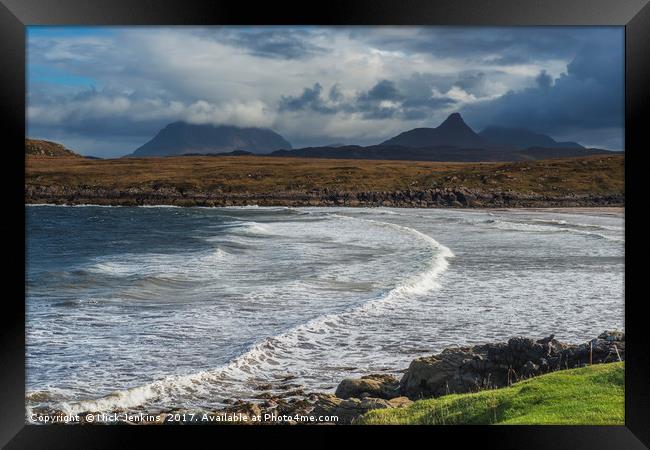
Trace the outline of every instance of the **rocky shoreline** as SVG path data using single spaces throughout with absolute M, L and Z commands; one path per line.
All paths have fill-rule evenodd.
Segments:
M 540 339 L 514 337 L 505 342 L 448 348 L 437 354 L 414 359 L 400 378 L 386 374 L 374 374 L 342 380 L 334 393 L 306 393 L 288 377 L 285 384 L 286 392 L 278 394 L 267 391 L 271 386 L 261 386 L 261 392 L 252 400 L 226 399 L 226 407 L 210 412 L 175 409 L 151 416 L 136 423 L 144 424 L 353 424 L 366 413 L 375 409 L 405 407 L 420 399 L 433 398 L 455 393 L 465 393 L 510 386 L 512 383 L 554 371 L 625 360 L 625 333 L 617 331 L 605 331 L 596 338 L 581 344 L 568 344 L 556 340 L 553 335 Z M 82 418 L 92 412 L 81 413 Z
M 175 187 L 112 189 L 89 186 L 70 187 L 66 186 L 56 186 L 26 185 L 25 190 L 25 204 L 78 205 L 87 204 L 118 206 L 164 205 L 189 207 L 193 206 L 212 207 L 237 206 L 336 206 L 359 207 L 459 208 L 582 207 L 625 206 L 625 195 L 621 193 L 602 195 L 591 194 L 551 195 L 528 194 L 511 191 L 489 191 L 466 189 L 440 189 L 381 192 L 370 191 L 358 192 L 337 191 L 325 189 L 306 192 L 232 193 L 220 191 L 209 191 L 186 189 Z

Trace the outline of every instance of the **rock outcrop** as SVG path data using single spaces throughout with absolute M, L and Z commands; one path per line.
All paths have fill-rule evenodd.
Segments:
M 25 186 L 25 203 L 30 204 L 46 203 L 53 204 L 87 204 L 132 206 L 145 205 L 206 206 L 244 206 L 248 205 L 271 206 L 339 206 L 362 207 L 458 208 L 545 207 L 572 207 L 625 206 L 625 195 L 615 193 L 603 195 L 548 195 L 526 194 L 509 191 L 490 191 L 466 189 L 447 189 L 411 190 L 388 192 L 366 191 L 356 192 L 338 191 L 327 189 L 302 192 L 235 193 L 214 190 L 208 191 L 176 187 L 134 187 L 126 189 L 115 189 L 86 185 L 80 185 L 75 187 L 54 185 L 44 186 L 30 184 Z
M 449 348 L 436 355 L 414 359 L 400 380 L 390 374 L 372 374 L 356 379 L 351 378 L 341 381 L 334 394 L 317 393 L 308 395 L 306 399 L 293 399 L 288 401 L 281 396 L 268 398 L 262 405 L 262 410 L 291 415 L 296 414 L 309 414 L 315 416 L 336 416 L 340 424 L 353 423 L 355 419 L 373 409 L 404 407 L 419 399 L 437 397 L 453 393 L 464 393 L 484 389 L 504 387 L 521 380 L 557 370 L 580 367 L 587 365 L 625 360 L 625 334 L 617 331 L 605 331 L 595 339 L 579 345 L 562 343 L 552 335 L 537 340 L 515 336 L 504 343 L 493 343 L 467 347 Z M 248 413 L 251 407 L 241 403 L 234 410 Z
M 411 362 L 410 366 L 400 382 L 399 394 L 414 399 L 433 397 L 454 393 L 470 392 L 486 388 L 505 387 L 516 381 L 556 370 L 579 367 L 589 364 L 612 362 L 624 359 L 625 353 L 624 333 L 616 332 L 606 332 L 588 343 L 577 345 L 568 345 L 555 340 L 553 336 L 538 340 L 526 338 L 512 338 L 506 343 L 500 343 L 448 349 L 437 355 L 419 358 Z

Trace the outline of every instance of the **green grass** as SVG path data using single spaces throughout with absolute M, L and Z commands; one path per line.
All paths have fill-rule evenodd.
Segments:
M 375 410 L 366 414 L 359 422 L 363 424 L 422 424 L 439 425 L 462 424 L 519 424 L 523 425 L 558 424 L 585 425 L 624 425 L 624 363 L 620 362 L 560 371 L 544 375 L 514 384 L 510 387 L 467 394 L 454 394 L 432 399 L 418 401 L 405 408 Z

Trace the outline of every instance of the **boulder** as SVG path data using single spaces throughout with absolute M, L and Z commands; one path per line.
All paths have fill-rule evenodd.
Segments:
M 354 398 L 342 399 L 334 395 L 325 394 L 321 394 L 314 404 L 314 408 L 311 413 L 316 416 L 338 416 L 338 424 L 350 424 L 358 417 L 374 409 L 391 408 L 396 407 L 387 400 L 383 399 L 367 397 L 363 399 Z M 399 401 L 394 404 L 400 404 Z
M 390 399 L 399 396 L 399 381 L 395 376 L 384 374 L 372 374 L 356 379 L 349 378 L 343 380 L 338 386 L 335 393 L 336 397 L 343 399 L 347 399 L 353 397 L 359 398 L 366 397 L 371 397 L 385 399 Z
M 605 331 L 598 336 L 598 339 L 602 339 L 609 342 L 613 342 L 617 341 L 624 342 L 625 340 L 625 335 L 623 332 L 617 331 Z
M 471 360 L 474 355 L 470 348 L 454 348 L 446 349 L 438 355 L 420 358 L 413 360 L 400 382 L 399 393 L 411 399 L 417 399 L 438 396 L 453 392 L 460 392 L 462 383 L 459 368 L 466 362 Z

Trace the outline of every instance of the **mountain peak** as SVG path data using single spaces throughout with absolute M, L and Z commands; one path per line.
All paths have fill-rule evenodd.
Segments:
M 463 120 L 461 114 L 457 112 L 453 112 L 455 113 L 451 113 L 445 121 L 445 122 L 454 121 L 459 121 L 463 122 Z
M 466 124 L 460 114 L 456 112 L 449 115 L 447 119 L 436 128 L 417 128 L 403 133 L 384 142 L 379 145 L 397 145 L 401 146 L 419 148 L 439 146 L 451 146 L 461 148 L 486 148 L 489 144 L 486 142 Z
M 448 127 L 456 127 L 463 126 L 467 127 L 467 125 L 464 121 L 460 113 L 456 112 L 449 115 L 446 120 L 442 122 L 439 128 Z

